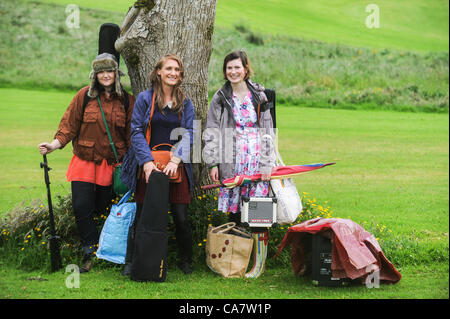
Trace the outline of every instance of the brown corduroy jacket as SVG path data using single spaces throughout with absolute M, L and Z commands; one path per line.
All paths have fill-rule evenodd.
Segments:
M 73 142 L 73 154 L 82 159 L 100 164 L 104 158 L 111 165 L 116 162 L 107 133 L 97 99 L 91 99 L 87 104 L 83 112 L 83 104 L 85 96 L 89 86 L 81 89 L 72 100 L 62 118 L 54 138 L 59 140 L 63 147 L 72 140 Z M 130 146 L 130 126 L 135 98 L 129 94 L 129 104 L 127 112 L 125 110 L 124 99 L 115 95 L 108 99 L 103 91 L 99 96 L 111 136 L 115 146 L 119 162 L 121 162 L 123 157 Z

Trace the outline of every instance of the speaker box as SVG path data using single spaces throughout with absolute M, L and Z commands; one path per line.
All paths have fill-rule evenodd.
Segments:
M 311 237 L 311 278 L 314 285 L 319 286 L 347 286 L 350 282 L 350 278 L 333 278 L 331 266 L 332 262 L 332 244 L 330 239 L 319 234 L 313 234 Z

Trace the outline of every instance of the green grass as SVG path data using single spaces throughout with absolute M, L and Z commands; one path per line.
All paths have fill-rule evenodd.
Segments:
M 38 271 L 30 272 L 25 272 L 6 266 L 0 267 L 0 277 L 5 279 L 0 282 L 0 299 L 34 299 L 38 298 L 73 299 L 186 299 L 365 299 L 441 299 L 448 298 L 448 265 L 437 264 L 419 268 L 412 266 L 405 267 L 401 270 L 403 277 L 397 285 L 381 284 L 379 288 L 368 289 L 363 285 L 356 284 L 349 287 L 338 288 L 314 287 L 306 277 L 295 277 L 291 269 L 277 268 L 268 268 L 264 274 L 256 280 L 242 279 L 224 279 L 208 270 L 205 266 L 198 266 L 190 276 L 185 276 L 180 270 L 169 267 L 167 278 L 164 283 L 138 283 L 121 276 L 119 267 L 100 269 L 94 269 L 89 273 L 80 275 L 80 288 L 66 288 L 66 279 L 71 273 L 65 273 L 65 269 L 52 274 L 44 273 Z M 31 280 L 29 279 L 39 277 L 46 280 Z
M 316 1 L 300 0 L 293 1 L 287 0 L 247 0 L 243 2 L 239 0 L 219 0 L 217 4 L 216 17 L 216 25 L 220 27 L 229 28 L 238 23 L 244 23 L 259 33 L 277 35 L 285 35 L 334 43 L 346 44 L 358 47 L 383 48 L 418 51 L 448 51 L 448 30 L 449 10 L 448 1 L 442 0 L 424 1 L 426 0 L 398 1 L 380 0 L 376 2 L 380 9 L 380 29 L 370 29 L 365 26 L 366 17 L 370 14 L 364 10 L 371 1 L 345 0 L 320 0 Z M 135 1 L 125 0 L 103 1 L 73 0 L 45 0 L 45 2 L 61 4 L 65 5 L 75 3 L 81 7 L 85 7 L 117 12 L 123 14 L 127 12 L 128 8 Z
M 448 259 L 449 208 L 448 195 L 448 114 L 440 114 L 336 110 L 279 106 L 277 112 L 280 151 L 287 164 L 302 164 L 335 161 L 336 165 L 294 178 L 300 192 L 308 192 L 308 196 L 330 206 L 334 217 L 349 218 L 371 229 L 376 229 L 375 224 L 387 227 L 397 239 L 387 239 L 388 249 L 397 265 L 408 265 L 418 262 L 428 264 L 433 263 L 433 258 Z M 40 141 L 51 140 L 61 117 L 74 93 L 45 92 L 13 89 L 0 89 L 2 100 L 0 108 L 0 124 L 2 128 L 0 135 L 1 150 L 0 163 L 2 167 L 0 193 L 0 215 L 25 200 L 25 204 L 36 197 L 46 202 L 43 173 L 39 166 L 41 159 L 36 146 Z M 70 184 L 66 182 L 65 173 L 71 157 L 71 147 L 69 144 L 64 150 L 55 152 L 48 157 L 51 170 L 52 194 L 66 194 L 70 189 Z M 396 240 L 399 247 L 405 247 L 405 253 L 397 252 Z
M 440 114 L 356 111 L 320 109 L 279 106 L 277 111 L 280 151 L 286 163 L 293 164 L 336 161 L 337 165 L 312 173 L 308 173 L 296 178 L 299 189 L 311 193 L 322 201 L 327 200 L 340 217 L 354 216 L 360 223 L 370 217 L 388 224 L 397 232 L 429 231 L 437 237 L 448 231 L 448 114 Z M 38 165 L 42 159 L 37 149 L 37 143 L 51 140 L 57 128 L 59 121 L 74 93 L 47 92 L 13 89 L 0 89 L 2 100 L 0 107 L 0 163 L 2 167 L 0 208 L 2 212 L 13 207 L 23 199 L 28 200 L 45 195 L 43 172 Z M 66 168 L 71 157 L 71 144 L 64 149 L 56 151 L 49 156 L 49 164 L 53 169 L 51 173 L 53 192 L 68 191 L 68 185 L 65 181 Z
M 63 114 L 73 96 L 73 92 L 65 93 L 30 91 L 26 91 L 15 89 L 1 89 L 2 93 L 0 109 L 0 125 L 2 129 L 0 133 L 0 165 L 2 169 L 0 187 L 0 211 L 2 212 L 24 201 L 29 201 L 34 198 L 45 198 L 46 194 L 43 171 L 40 167 L 41 157 L 36 146 L 43 141 L 51 141 Z M 52 154 L 49 160 L 49 164 L 53 169 L 51 173 L 52 192 L 56 194 L 57 192 L 66 193 L 70 190 L 70 184 L 64 183 L 67 164 L 72 155 L 71 144 L 63 150 Z
M 350 216 L 360 222 L 372 220 L 389 225 L 396 233 L 429 232 L 428 236 L 437 237 L 448 236 L 448 227 L 449 147 L 448 116 L 446 115 L 336 110 L 324 110 L 301 108 L 279 108 L 277 113 L 279 125 L 279 147 L 285 161 L 290 164 L 324 162 L 337 162 L 334 166 L 300 176 L 295 178 L 299 189 L 316 195 L 321 202 L 328 200 L 329 204 L 340 217 Z
M 314 39 L 331 43 L 343 43 L 357 47 L 384 48 L 419 51 L 448 51 L 448 1 L 393 1 L 383 0 L 375 2 L 353 0 L 291 1 L 287 0 L 269 1 L 260 1 L 256 0 L 246 1 L 243 6 L 239 0 L 218 1 L 217 25 L 224 25 L 241 21 L 248 23 L 256 32 L 287 35 L 309 39 Z M 376 3 L 380 9 L 380 29 L 368 29 L 365 24 L 366 17 L 370 14 L 365 11 L 366 6 L 371 3 Z
M 296 181 L 299 189 L 310 193 L 322 201 L 327 201 L 339 217 L 350 216 L 360 222 L 370 219 L 386 224 L 396 232 L 409 234 L 414 230 L 433 238 L 448 235 L 448 114 L 438 114 L 334 110 L 279 106 L 277 112 L 280 151 L 286 163 L 294 164 L 336 161 L 337 165 L 297 177 Z M 0 135 L 1 190 L 0 209 L 3 212 L 21 201 L 44 197 L 45 189 L 42 169 L 38 166 L 42 158 L 37 149 L 37 143 L 51 140 L 57 128 L 59 121 L 74 93 L 45 92 L 13 89 L 0 89 L 2 100 L 0 107 L 0 125 L 2 129 Z M 65 180 L 66 169 L 72 155 L 70 144 L 65 149 L 56 151 L 49 158 L 49 164 L 53 169 L 51 173 L 52 188 L 54 193 L 68 191 L 69 185 Z

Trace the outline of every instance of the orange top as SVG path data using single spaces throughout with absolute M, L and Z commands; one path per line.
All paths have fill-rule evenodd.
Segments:
M 91 161 L 85 161 L 74 155 L 69 165 L 66 175 L 69 182 L 73 181 L 77 181 L 93 183 L 102 186 L 108 186 L 112 185 L 113 177 L 113 173 L 116 165 L 109 165 L 105 159 L 100 164 L 96 164 Z

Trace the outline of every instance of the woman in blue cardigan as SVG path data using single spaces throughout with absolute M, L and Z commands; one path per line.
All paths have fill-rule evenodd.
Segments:
M 135 198 L 137 205 L 137 219 L 142 209 L 146 187 L 149 177 L 154 170 L 161 171 L 167 175 L 173 175 L 177 170 L 179 165 L 182 161 L 182 183 L 170 183 L 169 192 L 169 200 L 174 219 L 176 229 L 175 234 L 180 257 L 179 266 L 185 274 L 192 273 L 192 231 L 188 216 L 188 206 L 190 202 L 190 194 L 193 189 L 193 175 L 190 157 L 193 140 L 193 123 L 195 119 L 195 114 L 192 102 L 185 95 L 180 87 L 184 77 L 184 71 L 182 61 L 178 56 L 171 54 L 161 58 L 150 75 L 151 88 L 139 94 L 135 103 L 131 125 L 131 146 L 123 161 L 122 179 L 130 189 L 135 191 Z M 173 151 L 170 161 L 164 169 L 158 169 L 153 161 L 151 148 L 160 144 L 169 144 L 174 146 L 165 150 Z M 128 244 L 126 263 L 123 274 L 128 275 L 131 269 L 132 245 Z M 150 125 L 151 131 L 150 144 L 146 137 L 151 112 L 152 100 L 154 100 L 154 111 Z

